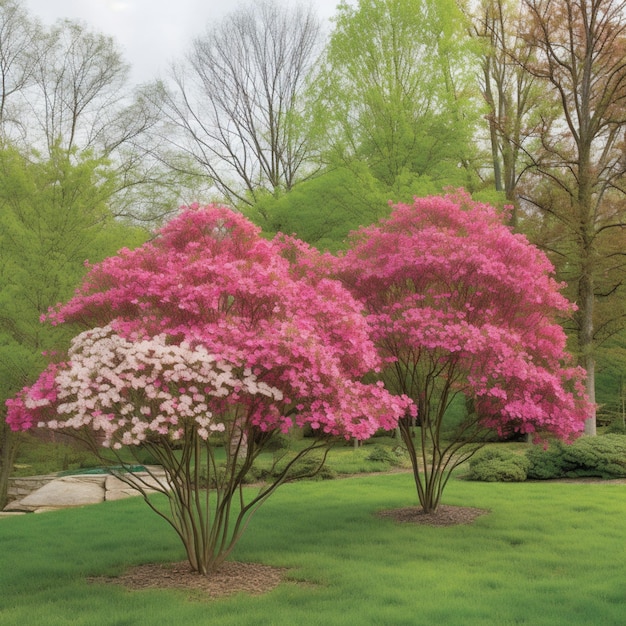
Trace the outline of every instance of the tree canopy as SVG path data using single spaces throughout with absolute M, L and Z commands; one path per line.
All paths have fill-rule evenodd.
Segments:
M 467 167 L 477 108 L 471 86 L 471 68 L 476 62 L 464 24 L 463 16 L 453 2 L 421 0 L 361 0 L 354 6 L 344 2 L 340 5 L 320 69 L 314 78 L 313 87 L 321 124 L 332 154 L 348 161 L 361 160 L 367 163 L 375 177 L 392 188 L 398 178 L 409 173 L 416 177 L 426 176 L 446 184 L 468 185 Z
M 623 181 L 626 170 L 623 139 L 626 128 L 623 105 L 625 94 L 626 67 L 623 61 L 626 48 L 626 3 L 620 0 L 588 0 L 582 1 L 524 0 L 523 39 L 536 54 L 515 60 L 542 87 L 544 100 L 551 105 L 542 116 L 524 185 L 524 199 L 540 211 L 543 219 L 537 240 L 552 253 L 561 275 L 569 284 L 571 296 L 579 306 L 574 318 L 573 333 L 580 362 L 587 372 L 588 394 L 595 401 L 595 366 L 598 344 L 623 324 L 624 271 L 622 233 L 626 222 Z M 587 423 L 586 433 L 596 434 L 595 416 L 592 412 Z
M 163 129 L 163 140 L 188 154 L 211 181 L 223 199 L 233 205 L 243 207 L 251 205 L 265 192 L 273 193 L 290 189 L 309 174 L 312 167 L 312 144 L 304 122 L 306 110 L 301 98 L 306 78 L 317 56 L 321 30 L 320 22 L 312 9 L 301 6 L 281 6 L 270 0 L 243 5 L 207 28 L 206 33 L 194 40 L 185 59 L 174 67 L 162 110 L 168 123 Z
M 0 418 L 5 416 L 4 400 L 14 394 L 46 365 L 41 352 L 64 349 L 71 334 L 65 329 L 42 326 L 39 319 L 51 306 L 71 295 L 85 273 L 84 260 L 98 261 L 125 245 L 135 245 L 145 238 L 144 232 L 114 220 L 108 205 L 111 189 L 115 184 L 115 177 L 106 161 L 89 156 L 72 154 L 72 163 L 63 149 L 56 147 L 49 159 L 41 159 L 34 155 L 29 159 L 14 148 L 0 149 L 0 399 Z M 4 499 L 5 479 L 12 466 L 8 433 L 0 434 L 0 504 Z

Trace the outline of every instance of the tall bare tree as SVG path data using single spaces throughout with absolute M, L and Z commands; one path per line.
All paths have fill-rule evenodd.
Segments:
M 511 221 L 513 226 L 517 226 L 519 207 L 518 186 L 528 160 L 524 153 L 533 137 L 541 103 L 541 91 L 536 81 L 516 60 L 526 62 L 534 55 L 534 48 L 527 45 L 521 36 L 519 27 L 523 14 L 521 0 L 484 0 L 472 8 L 471 23 L 471 34 L 482 43 L 480 85 L 488 110 L 487 117 L 493 169 L 494 184 L 497 190 L 504 192 L 507 202 L 513 206 Z
M 107 137 L 128 93 L 126 86 L 129 70 L 112 38 L 89 30 L 81 23 L 65 20 L 54 25 L 38 42 L 39 52 L 34 77 L 36 93 L 31 99 L 32 116 L 49 151 L 58 144 L 69 152 L 73 149 L 101 149 L 112 140 Z
M 41 39 L 42 33 L 41 26 L 33 20 L 17 0 L 0 0 L 0 136 L 5 140 L 9 138 L 17 139 L 25 134 L 24 124 L 22 92 L 32 83 L 37 60 L 37 42 Z
M 540 209 L 555 236 L 542 242 L 555 253 L 563 278 L 567 279 L 578 306 L 575 333 L 581 364 L 587 371 L 587 388 L 591 400 L 595 401 L 595 373 L 596 351 L 601 332 L 598 305 L 610 296 L 620 296 L 623 301 L 626 273 L 624 246 L 615 246 L 615 236 L 626 228 L 626 202 L 624 180 L 626 167 L 624 134 L 626 129 L 626 2 L 622 0 L 524 0 L 527 17 L 522 33 L 526 45 L 535 52 L 532 56 L 517 56 L 517 63 L 541 85 L 544 99 L 552 105 L 552 111 L 544 110 L 532 156 L 532 166 L 525 184 L 524 199 Z M 596 433 L 595 415 L 591 415 L 586 424 L 586 433 Z M 618 313 L 612 320 L 614 324 L 620 322 Z M 601 324 L 606 329 L 607 319 Z
M 21 89 L 20 97 L 29 108 L 29 116 L 24 122 L 24 146 L 36 148 L 49 156 L 61 149 L 69 156 L 86 151 L 96 158 L 107 158 L 116 171 L 119 187 L 112 191 L 110 202 L 116 214 L 140 220 L 157 221 L 180 203 L 180 189 L 185 183 L 153 156 L 154 142 L 148 132 L 160 118 L 159 88 L 154 85 L 143 85 L 133 89 L 128 84 L 129 68 L 113 38 L 91 30 L 84 24 L 64 19 L 40 34 L 31 49 L 31 57 L 35 59 L 29 83 Z
M 185 150 L 204 170 L 224 198 L 236 205 L 251 204 L 263 193 L 291 189 L 295 182 L 305 175 L 310 153 L 308 137 L 303 127 L 304 113 L 300 98 L 307 75 L 314 61 L 321 34 L 320 22 L 311 8 L 279 6 L 271 1 L 241 7 L 207 30 L 206 34 L 194 41 L 185 62 L 174 69 L 165 111 L 169 121 L 179 133 L 175 145 Z M 167 135 L 172 141 L 176 130 Z

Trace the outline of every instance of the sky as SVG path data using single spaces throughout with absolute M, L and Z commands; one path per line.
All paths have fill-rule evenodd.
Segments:
M 191 40 L 204 32 L 207 26 L 218 20 L 238 6 L 238 0 L 23 0 L 24 6 L 32 16 L 38 17 L 44 24 L 49 25 L 60 19 L 67 18 L 84 22 L 92 29 L 113 37 L 123 54 L 125 59 L 132 67 L 131 78 L 134 83 L 146 82 L 165 74 L 171 61 L 182 58 Z M 321 19 L 328 19 L 333 15 L 339 0 L 309 0 Z M 281 0 L 288 3 L 295 0 Z

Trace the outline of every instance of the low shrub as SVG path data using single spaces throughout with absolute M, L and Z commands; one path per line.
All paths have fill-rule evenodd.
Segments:
M 563 453 L 566 470 L 566 476 L 598 476 L 602 478 L 613 478 L 626 477 L 626 440 L 622 436 L 613 434 L 603 436 L 589 437 L 583 437 L 574 442 L 571 446 L 563 446 Z
M 485 449 L 475 455 L 470 461 L 470 470 L 468 476 L 470 480 L 489 482 L 521 482 L 526 480 L 528 470 L 530 463 L 526 457 L 507 450 L 493 447 Z
M 400 445 L 393 448 L 386 446 L 376 444 L 365 458 L 367 461 L 371 461 L 384 463 L 392 467 L 403 466 L 406 455 L 406 451 Z
M 598 477 L 606 479 L 626 477 L 626 438 L 617 434 L 608 434 L 603 436 L 589 437 L 582 437 L 571 444 L 565 444 L 561 442 L 555 442 L 546 450 L 539 447 L 532 448 L 527 451 L 526 456 L 530 463 L 528 478 L 535 479 L 573 478 L 580 477 Z
M 622 435 L 626 434 L 626 425 L 622 417 L 617 417 L 608 425 L 605 431 L 606 434 L 618 434 Z
M 321 459 L 314 457 L 303 457 L 295 462 L 289 469 L 286 476 L 287 481 L 299 479 L 312 478 L 319 480 L 327 480 L 336 478 L 337 473 L 325 464 L 320 468 Z M 284 470 L 284 463 L 279 463 L 273 471 L 273 475 L 277 475 Z
M 563 445 L 560 441 L 556 441 L 545 449 L 541 446 L 534 446 L 528 449 L 525 455 L 530 464 L 527 473 L 527 478 L 535 480 L 545 480 L 558 478 L 562 478 L 565 474 L 565 462 L 563 456 Z

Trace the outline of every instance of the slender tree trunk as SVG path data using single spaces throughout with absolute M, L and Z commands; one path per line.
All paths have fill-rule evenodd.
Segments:
M 579 291 L 580 297 L 579 308 L 580 323 L 579 332 L 579 346 L 581 354 L 581 364 L 587 373 L 586 388 L 589 399 L 593 406 L 591 414 L 585 422 L 585 426 L 584 431 L 586 435 L 595 436 L 597 431 L 596 430 L 595 387 L 595 362 L 593 344 L 594 325 L 593 321 L 594 303 L 593 282 L 590 276 L 583 276 L 580 281 Z
M 0 425 L 0 511 L 8 504 L 8 483 L 13 467 L 14 462 L 18 451 L 19 441 L 19 435 L 11 431 L 9 427 L 6 423 L 2 422 Z
M 499 147 L 497 125 L 495 117 L 496 113 L 495 104 L 491 87 L 491 77 L 490 70 L 491 60 L 487 57 L 483 68 L 485 85 L 484 96 L 490 111 L 488 118 L 492 160 L 494 177 L 494 183 L 496 191 L 502 191 L 503 187 L 502 182 L 502 176 L 500 164 Z
M 595 381 L 595 328 L 594 324 L 595 296 L 594 274 L 597 270 L 594 246 L 595 234 L 595 215 L 593 197 L 593 168 L 591 164 L 591 140 L 586 141 L 583 135 L 578 145 L 578 213 L 580 228 L 581 247 L 580 254 L 580 273 L 578 285 L 578 332 L 580 363 L 587 373 L 586 390 L 592 407 L 591 413 L 585 422 L 584 431 L 586 435 L 596 436 Z
M 416 448 L 416 439 L 413 434 L 410 420 L 405 419 L 400 422 L 400 432 L 410 458 L 417 492 L 420 505 L 425 513 L 435 513 L 441 499 L 443 480 L 443 476 L 436 462 L 437 446 L 428 446 L 426 440 L 426 427 L 423 422 L 420 431 L 420 452 Z M 432 459 L 427 458 L 429 448 L 433 455 Z M 420 474 L 420 462 L 422 466 L 422 474 Z

